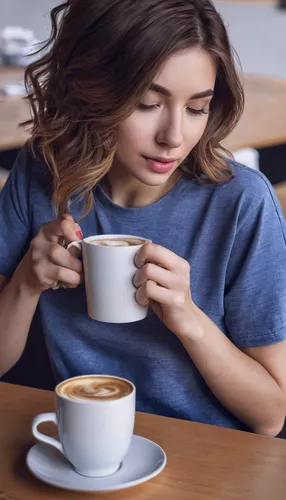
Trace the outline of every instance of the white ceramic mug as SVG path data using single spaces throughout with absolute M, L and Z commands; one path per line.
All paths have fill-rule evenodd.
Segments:
M 121 378 L 111 376 L 111 378 L 122 380 L 130 384 L 131 392 L 127 395 L 118 399 L 105 401 L 99 400 L 75 400 L 59 394 L 59 383 L 55 389 L 56 395 L 56 413 L 46 413 L 38 415 L 32 421 L 32 432 L 35 438 L 56 448 L 68 459 L 77 473 L 90 477 L 103 477 L 116 473 L 129 449 L 134 428 L 135 414 L 135 386 L 131 382 Z M 45 435 L 38 431 L 38 425 L 44 422 L 53 422 L 58 426 L 59 441 L 55 438 Z M 85 376 L 68 379 L 75 380 Z M 98 374 L 91 377 L 100 377 Z
M 144 319 L 147 315 L 148 307 L 140 305 L 135 299 L 136 289 L 133 284 L 133 279 L 137 269 L 134 263 L 134 259 L 137 253 L 143 244 L 150 241 L 144 238 L 130 235 L 113 235 L 108 235 L 92 236 L 77 242 L 73 242 L 68 245 L 68 248 L 75 246 L 82 252 L 84 269 L 88 314 L 92 319 L 103 322 L 116 323 L 126 323 L 138 321 Z M 116 240 L 117 238 L 121 240 L 124 239 L 143 240 L 142 244 L 127 246 L 101 246 L 91 243 L 93 240 Z

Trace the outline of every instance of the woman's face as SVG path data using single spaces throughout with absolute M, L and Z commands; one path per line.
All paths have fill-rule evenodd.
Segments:
M 117 173 L 129 174 L 146 185 L 157 186 L 164 184 L 188 155 L 201 138 L 207 125 L 209 108 L 213 93 L 216 76 L 216 70 L 215 65 L 209 54 L 199 49 L 193 49 L 172 55 L 167 59 L 152 85 L 142 98 L 140 104 L 133 112 L 119 127 L 117 139 L 117 149 L 113 166 Z

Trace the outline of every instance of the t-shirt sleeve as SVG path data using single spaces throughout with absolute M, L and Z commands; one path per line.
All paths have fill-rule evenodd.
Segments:
M 242 225 L 237 230 L 229 261 L 226 279 L 225 302 L 225 322 L 232 342 L 240 348 L 254 347 L 273 344 L 286 339 L 286 241 L 285 220 L 274 191 L 266 179 L 261 181 L 263 185 L 263 191 L 258 202 L 252 204 Z
M 0 194 L 0 273 L 10 278 L 28 249 L 30 240 L 29 199 L 29 191 L 30 177 L 28 165 L 29 161 L 29 154 L 26 146 L 19 153 L 6 183 Z

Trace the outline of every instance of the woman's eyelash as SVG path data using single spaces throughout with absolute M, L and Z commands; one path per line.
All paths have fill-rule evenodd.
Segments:
M 138 108 L 142 110 L 146 110 L 146 111 L 154 109 L 157 105 L 146 105 L 142 103 L 139 103 L 138 106 Z
M 199 115 L 205 114 L 206 116 L 208 113 L 208 111 L 204 109 L 197 110 L 192 108 L 190 108 L 188 107 L 187 109 L 190 114 Z
M 208 111 L 204 109 L 200 109 L 198 110 L 188 107 L 187 110 L 190 114 L 197 115 L 208 114 Z M 142 103 L 139 103 L 138 106 L 139 109 L 145 111 L 150 111 L 156 108 L 158 106 L 156 105 L 146 105 Z

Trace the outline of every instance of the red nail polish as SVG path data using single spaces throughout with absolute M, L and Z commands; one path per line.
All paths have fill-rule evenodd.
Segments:
M 76 233 L 77 238 L 81 240 L 82 238 L 83 240 L 83 234 L 81 230 L 77 230 Z

